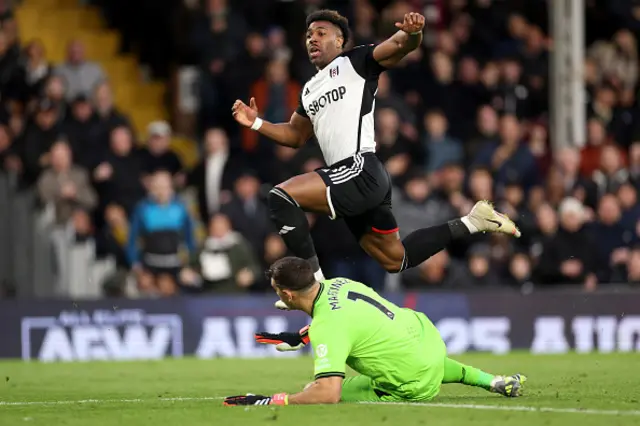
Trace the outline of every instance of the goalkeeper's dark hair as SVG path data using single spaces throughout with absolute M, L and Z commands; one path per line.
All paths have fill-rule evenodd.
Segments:
M 311 23 L 318 21 L 325 21 L 329 22 L 340 29 L 344 41 L 343 42 L 342 46 L 344 49 L 349 40 L 350 33 L 349 30 L 349 23 L 347 18 L 343 16 L 335 10 L 322 9 L 317 11 L 313 12 L 307 16 L 306 23 L 307 29 Z
M 301 258 L 295 257 L 285 257 L 272 264 L 266 272 L 267 279 L 274 281 L 279 288 L 294 291 L 303 291 L 309 289 L 316 281 L 314 275 L 314 271 L 310 262 Z

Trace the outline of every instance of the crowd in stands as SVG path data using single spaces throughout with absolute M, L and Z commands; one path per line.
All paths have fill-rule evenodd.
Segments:
M 411 290 L 550 287 L 559 284 L 574 284 L 590 291 L 612 282 L 640 283 L 640 112 L 637 101 L 639 15 L 630 2 L 587 1 L 587 52 L 585 63 L 588 120 L 586 141 L 563 141 L 563 149 L 553 150 L 549 140 L 549 61 L 553 43 L 548 34 L 547 1 L 467 0 L 322 1 L 212 0 L 201 2 L 185 1 L 180 10 L 186 37 L 172 41 L 174 47 L 184 45 L 184 52 L 174 59 L 199 66 L 201 162 L 188 171 L 170 148 L 171 125 L 161 121 L 150 123 L 145 147 L 139 149 L 127 118 L 113 105 L 111 89 L 100 67 L 85 60 L 81 43 L 71 43 L 67 63 L 53 68 L 37 40 L 20 46 L 12 20 L 4 21 L 0 38 L 0 88 L 3 108 L 0 114 L 0 160 L 2 169 L 20 174 L 22 185 L 36 187 L 43 203 L 54 203 L 58 222 L 92 223 L 83 238 L 96 238 L 101 254 L 115 256 L 121 269 L 134 270 L 142 294 L 170 295 L 179 292 L 262 291 L 268 287 L 260 271 L 287 251 L 270 222 L 263 195 L 270 186 L 323 165 L 321 154 L 313 140 L 298 151 L 280 146 L 232 123 L 230 108 L 234 100 L 255 97 L 263 117 L 274 122 L 287 121 L 297 106 L 300 87 L 315 71 L 306 59 L 303 40 L 305 14 L 320 7 L 336 8 L 350 19 L 355 45 L 378 42 L 394 32 L 393 24 L 409 11 L 423 10 L 428 22 L 423 46 L 408 56 L 399 67 L 381 75 L 376 100 L 377 153 L 392 177 L 394 210 L 402 236 L 425 226 L 435 225 L 467 213 L 475 201 L 487 199 L 517 222 L 524 236 L 517 240 L 497 235 L 477 235 L 438 254 L 420 266 L 401 275 L 401 286 Z M 326 276 L 351 276 L 381 290 L 387 274 L 361 250 L 342 222 L 309 214 L 314 241 Z M 150 234 L 161 221 L 170 221 L 177 234 L 159 239 L 165 242 L 179 237 L 188 253 L 168 260 L 167 247 L 141 247 L 137 237 Z M 198 208 L 192 209 L 175 194 L 193 188 Z M 197 222 L 202 223 L 206 236 L 198 239 L 195 231 Z M 153 42 L 146 39 L 146 49 L 155 60 Z

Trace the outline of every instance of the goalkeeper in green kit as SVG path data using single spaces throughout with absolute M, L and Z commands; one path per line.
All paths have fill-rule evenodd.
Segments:
M 442 384 L 460 383 L 481 388 L 510 397 L 520 396 L 526 379 L 524 375 L 496 376 L 447 358 L 445 345 L 436 327 L 424 314 L 396 306 L 365 285 L 341 277 L 320 282 L 315 281 L 312 265 L 304 259 L 288 256 L 274 263 L 268 271 L 272 286 L 282 301 L 292 309 L 304 311 L 312 317 L 311 325 L 302 329 L 300 333 L 256 334 L 256 340 L 261 343 L 276 344 L 279 350 L 297 350 L 310 342 L 313 348 L 315 381 L 307 385 L 302 392 L 290 395 L 283 393 L 267 396 L 249 394 L 225 398 L 224 405 L 262 405 L 323 404 L 343 402 L 385 401 L 426 401 L 436 397 Z M 358 372 L 357 376 L 345 378 L 346 365 Z

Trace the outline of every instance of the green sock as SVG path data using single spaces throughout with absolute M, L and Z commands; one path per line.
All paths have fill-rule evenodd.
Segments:
M 490 374 L 473 367 L 462 364 L 449 358 L 445 358 L 443 384 L 450 383 L 462 383 L 467 385 L 476 386 L 489 390 L 494 376 Z

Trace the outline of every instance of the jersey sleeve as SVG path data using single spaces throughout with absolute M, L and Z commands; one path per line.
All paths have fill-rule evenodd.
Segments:
M 334 376 L 345 377 L 346 363 L 350 350 L 350 345 L 348 337 L 343 328 L 336 324 L 332 325 L 330 322 L 324 321 L 320 323 L 312 323 L 309 332 L 309 338 L 313 349 L 314 365 L 314 373 L 315 379 Z
M 368 45 L 358 46 L 347 52 L 343 55 L 349 58 L 354 68 L 359 75 L 365 79 L 376 78 L 387 69 L 378 63 L 374 58 L 373 53 L 375 46 L 374 44 Z
M 298 105 L 295 111 L 298 114 L 306 118 L 309 118 L 304 107 L 302 103 L 302 90 L 299 95 Z

